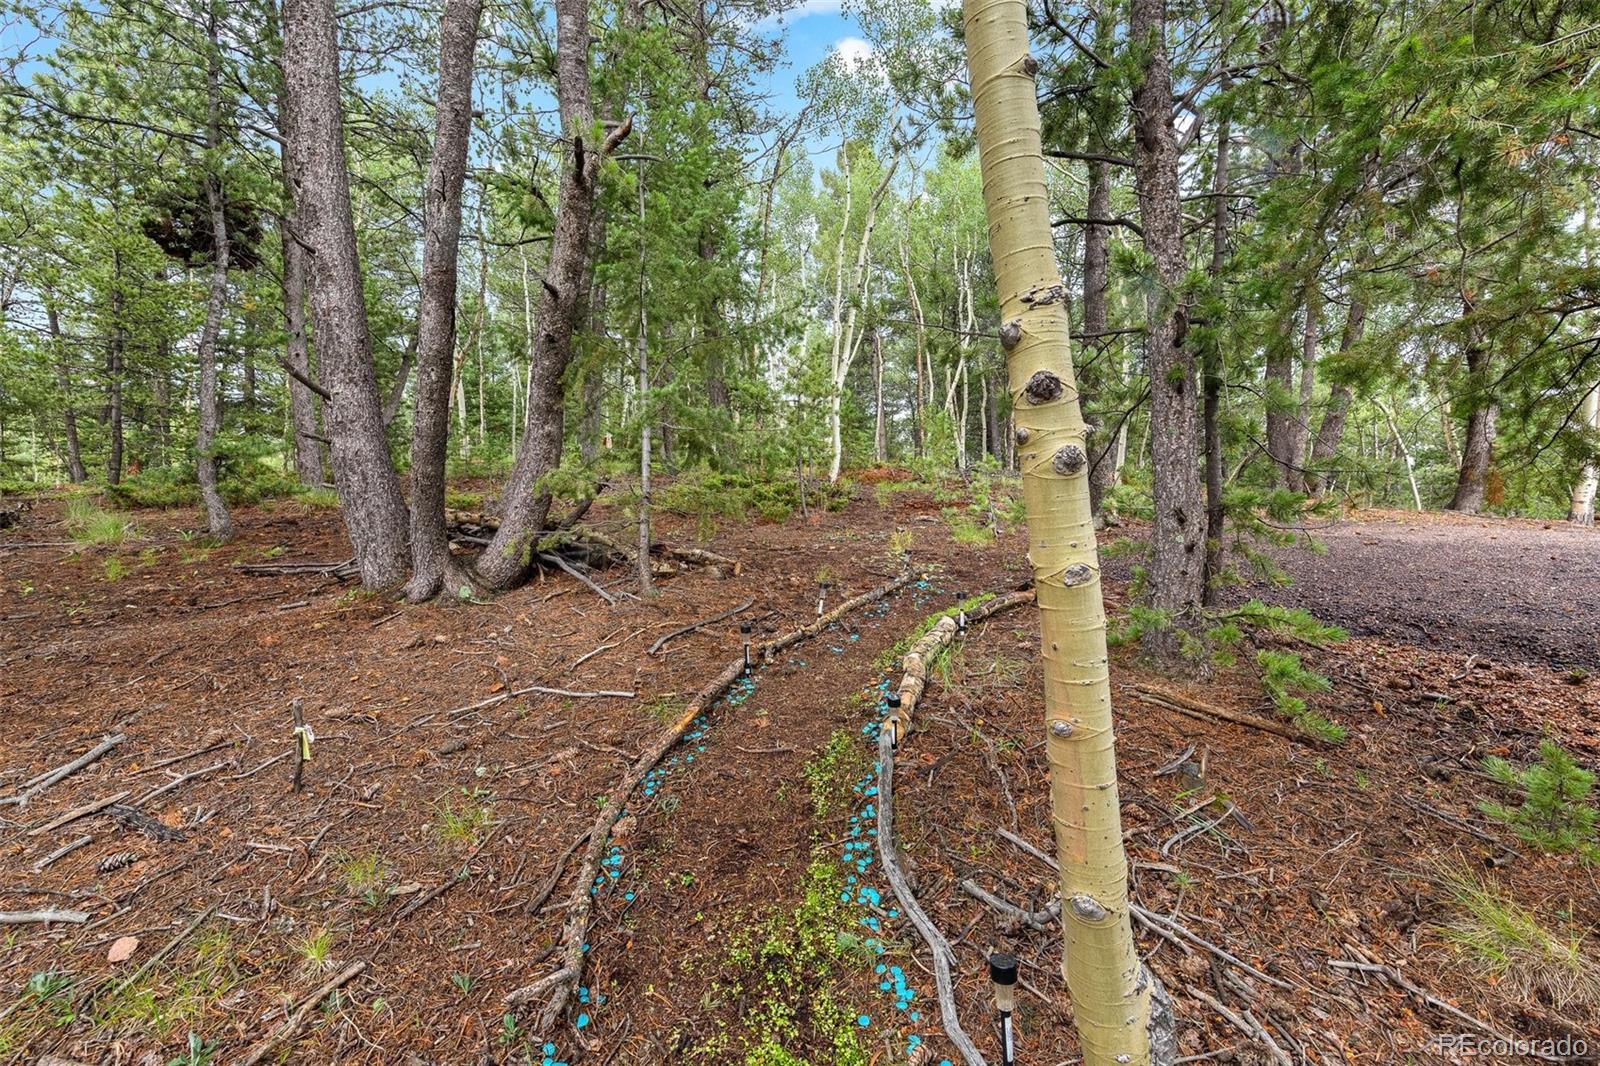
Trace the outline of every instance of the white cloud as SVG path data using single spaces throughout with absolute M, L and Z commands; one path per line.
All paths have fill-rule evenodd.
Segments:
M 765 16 L 756 23 L 756 30 L 769 31 L 785 25 L 792 24 L 815 15 L 836 15 L 841 13 L 844 0 L 800 0 L 802 1 L 780 12 Z
M 861 38 L 853 36 L 848 36 L 836 41 L 831 51 L 840 58 L 844 65 L 853 70 L 875 72 L 878 67 L 873 46 Z

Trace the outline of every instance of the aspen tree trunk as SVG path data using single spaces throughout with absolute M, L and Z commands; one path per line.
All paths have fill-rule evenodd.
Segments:
M 646 199 L 644 163 L 641 159 L 637 185 L 639 230 L 639 253 L 637 333 L 636 345 L 638 386 L 642 411 L 640 437 L 640 493 L 637 518 L 637 560 L 638 578 L 641 595 L 649 596 L 652 592 L 650 565 L 651 480 L 651 422 L 648 400 L 649 381 L 648 368 L 648 347 L 646 231 Z
M 884 399 L 882 338 L 879 330 L 875 327 L 872 332 L 873 360 L 873 374 L 875 393 L 875 461 L 881 465 L 888 461 L 887 427 Z
M 1122 841 L 1099 564 L 1088 499 L 1086 438 L 1072 366 L 1066 295 L 1053 251 L 1037 106 L 1023 0 L 964 0 L 964 25 L 992 255 L 1001 307 L 1000 333 L 1008 362 L 1029 535 L 1029 550 L 1040 609 L 1047 755 L 1051 771 L 1052 808 L 1063 901 L 1064 967 L 1085 1066 L 1139 1066 L 1170 1061 L 1176 1049 L 1169 1002 L 1138 957 L 1130 925 L 1127 860 Z
M 411 456 L 410 538 L 413 574 L 405 590 L 408 599 L 416 603 L 471 587 L 466 575 L 452 560 L 445 519 L 447 437 L 449 429 L 448 392 L 455 339 L 462 201 L 471 125 L 473 72 L 482 0 L 447 0 L 441 21 L 438 87 L 433 148 L 425 183 L 423 250 Z
M 336 16 L 332 0 L 285 0 L 283 7 L 284 126 L 298 223 L 310 262 L 310 305 L 321 383 L 328 393 L 323 412 L 342 515 L 352 543 L 363 584 L 369 588 L 389 588 L 406 579 L 408 564 L 407 511 L 386 436 L 371 347 L 348 176 L 340 95 Z
M 1592 526 L 1594 522 L 1594 505 L 1597 488 L 1600 483 L 1600 467 L 1592 460 L 1584 464 L 1579 478 L 1572 491 L 1567 521 L 1583 526 Z M 1600 385 L 1596 385 L 1585 397 L 1580 413 L 1580 425 L 1592 435 L 1600 432 Z
M 224 542 L 234 536 L 233 522 L 219 489 L 219 465 L 215 443 L 221 428 L 222 413 L 218 379 L 217 344 L 226 307 L 230 253 L 224 194 L 221 178 L 220 59 L 215 6 L 208 7 L 206 79 L 207 95 L 206 145 L 211 158 L 205 178 L 205 188 L 212 229 L 212 268 L 206 315 L 198 343 L 199 379 L 199 416 L 196 442 L 197 478 L 211 536 Z
M 899 244 L 901 262 L 914 322 L 914 366 L 912 384 L 913 406 L 913 442 L 915 453 L 919 458 L 924 455 L 925 443 L 925 417 L 924 388 L 926 353 L 926 328 L 923 308 L 916 285 L 906 241 L 902 239 Z
M 1374 402 L 1384 416 L 1391 432 L 1394 444 L 1404 463 L 1416 511 L 1420 512 L 1424 509 L 1414 470 L 1414 460 L 1402 436 L 1398 421 L 1392 408 L 1374 396 Z

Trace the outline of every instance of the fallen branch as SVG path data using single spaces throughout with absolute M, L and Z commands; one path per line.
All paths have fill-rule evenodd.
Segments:
M 578 570 L 560 556 L 552 552 L 543 552 L 538 555 L 539 559 L 553 563 L 561 569 L 588 587 L 598 595 L 602 597 L 609 605 L 616 605 L 617 599 L 596 583 Z
M 215 772 L 228 766 L 229 762 L 224 760 L 203 768 L 178 776 L 165 784 L 152 789 L 133 802 L 132 806 L 142 806 L 149 801 L 174 790 L 191 780 Z
M 37 836 L 60 827 L 80 818 L 92 814 L 121 801 L 131 794 L 131 790 L 124 790 L 110 796 L 72 809 L 42 825 L 29 830 L 28 836 Z
M 505 1001 L 509 1006 L 530 1002 L 546 990 L 554 988 L 541 1017 L 542 1030 L 549 1032 L 561 1016 L 581 978 L 594 895 L 590 892 L 609 845 L 612 827 L 621 818 L 634 791 L 701 714 L 709 710 L 722 695 L 745 671 L 745 658 L 742 651 L 697 693 L 681 714 L 642 751 L 617 786 L 609 791 L 607 802 L 595 818 L 588 833 L 588 844 L 567 904 L 567 915 L 561 938 L 561 964 L 555 972 L 507 994 Z M 815 634 L 851 610 L 886 597 L 917 578 L 915 572 L 908 572 L 868 593 L 864 593 L 807 626 L 769 642 L 760 649 L 763 658 L 770 661 L 771 654 Z
M 291 1016 L 267 1037 L 255 1046 L 240 1062 L 240 1066 L 254 1066 L 265 1058 L 279 1045 L 294 1035 L 303 1026 L 313 1010 L 323 999 L 366 970 L 369 964 L 363 960 L 349 965 L 301 1001 L 298 1007 Z
M 19 795 L 0 799 L 0 805 L 16 803 L 24 808 L 32 797 L 99 759 L 103 755 L 124 742 L 126 738 L 124 734 L 115 734 L 105 738 L 83 755 L 55 769 L 36 776 L 17 786 Z
M 948 942 L 922 909 L 900 866 L 898 853 L 893 840 L 893 780 L 895 748 L 891 729 L 880 731 L 878 750 L 877 838 L 878 850 L 885 873 L 904 913 L 910 918 L 932 953 L 937 994 L 945 1032 L 968 1066 L 987 1066 L 986 1061 L 961 1027 L 954 998 L 951 969 L 955 954 Z
M 1195 719 L 1221 721 L 1274 734 L 1299 743 L 1314 745 L 1315 740 L 1289 725 L 1254 715 L 1200 702 L 1171 692 L 1142 685 L 1128 686 L 1139 701 L 1173 711 Z
M 735 559 L 702 549 L 676 547 L 660 543 L 650 545 L 651 554 L 660 554 L 680 561 L 707 568 L 729 568 L 735 577 L 742 572 L 742 564 Z M 580 526 L 575 526 L 568 531 L 571 536 L 597 543 L 626 558 L 634 556 L 636 549 L 592 528 Z
M 128 773 L 128 777 L 137 776 L 158 769 L 191 759 L 229 745 L 234 742 L 230 739 L 223 739 L 196 750 L 184 754 L 173 756 L 139 768 Z
M 447 713 L 452 717 L 478 710 L 489 708 L 510 699 L 531 694 L 553 695 L 570 698 L 636 698 L 637 693 L 633 691 L 605 690 L 583 691 L 535 685 L 501 693 L 478 702 L 453 709 Z
M 754 604 L 755 598 L 751 597 L 738 606 L 714 616 L 671 631 L 654 642 L 648 650 L 648 654 L 657 654 L 663 646 L 672 640 L 734 616 L 746 610 Z
M 0 911 L 0 925 L 5 925 L 58 922 L 80 924 L 87 921 L 90 916 L 87 912 L 53 909 L 44 909 L 36 911 L 8 912 Z
M 1252 1025 L 1253 1018 L 1249 1021 L 1235 1013 L 1207 993 L 1197 988 L 1189 987 L 1186 991 L 1210 1007 L 1251 1040 L 1267 1049 L 1279 1066 L 1293 1066 L 1293 1062 L 1262 1025 L 1258 1022 Z
M 72 852 L 92 842 L 92 836 L 84 835 L 48 854 L 34 864 L 33 869 L 37 872 L 41 871 Z
M 903 678 L 899 688 L 901 704 L 897 710 L 892 710 L 884 723 L 885 730 L 891 732 L 894 743 L 898 744 L 909 730 L 914 710 L 926 686 L 927 672 L 934 659 L 953 642 L 959 631 L 956 617 L 945 615 L 927 633 L 916 641 L 902 659 Z M 1033 590 L 1025 590 L 987 600 L 965 613 L 967 624 L 980 621 L 1005 610 L 1034 602 Z
M 1002 915 L 1036 930 L 1045 932 L 1053 924 L 1059 920 L 1059 895 L 1047 910 L 1035 912 L 1025 910 L 989 892 L 970 879 L 960 881 L 960 888 L 967 894 L 987 905 Z

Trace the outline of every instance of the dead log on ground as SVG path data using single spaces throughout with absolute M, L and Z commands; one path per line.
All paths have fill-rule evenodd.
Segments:
M 1254 715 L 1200 702 L 1173 692 L 1144 685 L 1127 686 L 1137 700 L 1201 720 L 1220 721 L 1274 734 L 1296 742 L 1312 745 L 1317 741 L 1292 726 Z
M 946 615 L 915 643 L 902 659 L 903 678 L 898 690 L 902 705 L 896 710 L 891 710 L 883 726 L 891 732 L 894 743 L 898 744 L 909 730 L 914 710 L 926 686 L 927 672 L 937 655 L 951 644 L 959 631 L 956 617 Z M 1024 590 L 993 598 L 977 605 L 964 614 L 968 624 L 985 619 L 1003 611 L 1035 601 L 1034 591 Z

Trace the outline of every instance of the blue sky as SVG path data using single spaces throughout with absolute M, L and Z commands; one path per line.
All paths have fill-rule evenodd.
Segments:
M 761 29 L 784 39 L 787 61 L 774 72 L 770 88 L 773 107 L 786 114 L 795 114 L 801 106 L 796 85 L 807 70 L 824 60 L 831 51 L 840 50 L 852 57 L 864 57 L 870 50 L 858 25 L 841 10 L 841 0 L 806 0 L 781 16 L 766 20 Z M 832 152 L 834 145 L 813 140 L 809 145 L 812 155 Z

